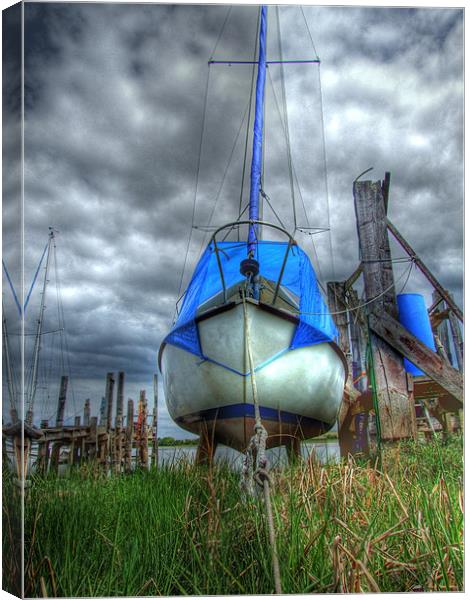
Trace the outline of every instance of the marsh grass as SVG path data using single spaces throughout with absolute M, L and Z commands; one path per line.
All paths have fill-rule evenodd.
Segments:
M 270 558 L 261 500 L 244 500 L 240 494 L 239 475 L 223 463 L 207 470 L 182 462 L 171 467 L 107 478 L 88 468 L 73 472 L 66 478 L 35 478 L 28 493 L 25 516 L 26 596 L 97 596 L 256 594 L 274 592 Z M 385 449 L 380 465 L 352 459 L 324 467 L 313 459 L 274 473 L 273 507 L 275 515 L 283 593 L 463 590 L 462 438 L 456 435 L 444 446 L 440 443 L 404 443 Z

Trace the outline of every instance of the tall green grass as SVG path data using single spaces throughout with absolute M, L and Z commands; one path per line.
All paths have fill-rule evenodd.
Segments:
M 206 470 L 182 463 L 174 467 L 105 478 L 88 469 L 79 470 L 64 478 L 35 478 L 28 493 L 25 518 L 26 596 L 95 596 L 257 594 L 274 591 L 262 500 L 244 500 L 240 495 L 239 474 L 222 464 Z M 385 449 L 381 469 L 369 462 L 342 461 L 339 465 L 322 466 L 312 459 L 297 466 L 274 473 L 273 502 L 283 589 L 284 593 L 463 590 L 462 437 L 454 436 L 445 447 L 438 443 L 404 443 Z

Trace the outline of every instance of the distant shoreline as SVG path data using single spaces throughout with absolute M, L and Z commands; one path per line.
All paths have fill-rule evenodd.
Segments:
M 158 440 L 158 447 L 172 447 L 193 446 L 197 446 L 200 438 L 190 439 L 176 439 L 168 436 Z M 332 432 L 330 431 L 320 436 L 303 441 L 309 443 L 322 442 L 330 442 L 337 441 L 338 437 L 337 432 Z

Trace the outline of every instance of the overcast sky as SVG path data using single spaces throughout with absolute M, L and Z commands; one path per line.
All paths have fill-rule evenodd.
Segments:
M 67 414 L 81 413 L 84 398 L 91 397 L 94 415 L 104 392 L 106 371 L 126 371 L 125 397 L 137 399 L 140 388 L 152 399 L 152 379 L 159 345 L 171 326 L 190 233 L 209 58 L 250 60 L 253 54 L 258 11 L 257 6 L 212 6 L 25 3 L 25 284 L 28 289 L 46 242 L 49 226 L 56 228 L 57 263 L 67 336 L 64 362 L 70 362 L 73 385 Z M 332 228 L 330 232 L 314 236 L 316 257 L 310 236 L 299 233 L 297 239 L 312 257 L 321 281 L 346 279 L 358 265 L 358 249 L 351 182 L 366 168 L 375 167 L 369 178 L 382 179 L 386 170 L 393 173 L 388 215 L 440 281 L 462 305 L 463 246 L 463 11 L 459 9 L 429 9 L 306 7 L 289 6 L 278 9 L 283 58 L 305 59 L 320 56 L 328 188 L 326 184 L 318 65 L 285 66 L 286 103 L 293 161 L 295 202 L 298 225 Z M 220 225 L 237 217 L 239 201 L 252 67 L 212 65 L 210 72 L 194 224 Z M 264 188 L 283 223 L 292 229 L 293 213 L 281 116 L 283 109 L 280 67 L 268 68 Z M 54 415 L 58 375 L 60 335 L 45 335 L 41 381 L 55 377 L 54 385 L 38 392 L 36 419 Z M 55 267 L 53 263 L 48 291 L 45 330 L 58 329 Z M 193 229 L 183 285 L 187 282 L 207 238 L 201 229 Z M 280 58 L 276 8 L 269 7 L 268 59 Z M 43 275 L 42 269 L 28 309 L 26 329 L 34 332 Z M 188 436 L 171 423 L 160 394 L 160 435 Z M 424 293 L 429 304 L 431 289 L 414 268 L 405 291 Z M 396 264 L 397 292 L 404 285 L 409 264 Z M 13 266 L 14 238 L 4 241 L 4 262 Z M 11 294 L 3 287 L 7 314 L 14 315 Z M 8 200 L 4 196 L 4 228 L 8 228 Z M 265 217 L 273 222 L 277 218 L 265 207 Z M 394 257 L 404 255 L 392 242 Z M 316 46 L 313 50 L 304 15 Z M 249 189 L 244 185 L 243 206 Z

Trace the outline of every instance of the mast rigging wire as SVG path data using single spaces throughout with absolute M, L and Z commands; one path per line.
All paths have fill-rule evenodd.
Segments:
M 253 56 L 253 62 L 251 78 L 249 102 L 249 109 L 245 141 L 244 157 L 241 180 L 241 185 L 239 201 L 239 219 L 241 214 L 243 198 L 243 194 L 245 178 L 248 149 L 249 138 L 253 96 L 254 84 L 254 79 L 256 68 L 257 41 L 255 36 Z M 257 27 L 256 31 L 259 31 L 259 26 L 261 14 L 261 5 L 258 12 Z M 240 227 L 237 230 L 237 240 L 240 241 Z
M 276 6 L 276 13 L 277 29 L 279 49 L 281 64 L 280 62 L 281 85 L 282 105 L 283 103 L 284 118 L 286 138 L 286 147 L 289 178 L 293 214 L 294 226 L 295 231 L 297 228 L 297 221 L 295 201 L 294 186 L 292 168 L 292 159 L 290 139 L 288 119 L 287 102 L 285 84 L 285 79 L 283 59 L 283 49 L 281 35 L 279 12 L 279 6 Z
M 217 206 L 225 181 L 236 147 L 249 107 L 249 102 L 245 108 L 231 151 L 223 174 L 222 178 L 208 222 L 206 226 L 210 227 Z M 204 236 L 198 255 L 198 260 L 202 254 L 206 242 L 207 236 L 207 232 Z
M 203 108 L 203 112 L 201 128 L 201 133 L 199 143 L 198 155 L 196 173 L 195 189 L 193 199 L 191 223 L 183 266 L 181 273 L 177 296 L 181 298 L 181 293 L 184 275 L 186 268 L 191 242 L 196 210 L 197 194 L 199 184 L 202 150 L 204 137 L 207 108 L 207 103 L 210 78 L 210 64 L 208 64 L 207 71 L 207 75 L 204 95 Z M 177 312 L 177 304 L 176 302 L 173 317 L 174 322 Z
M 324 279 L 316 247 L 312 235 L 311 238 L 313 251 L 315 258 L 316 267 L 320 277 L 318 281 L 321 288 L 325 295 L 327 293 L 323 284 L 321 280 Z M 295 165 L 292 163 L 293 174 L 299 191 L 299 195 L 304 212 L 307 223 L 310 228 L 310 222 L 303 197 L 299 181 L 296 172 Z M 279 104 L 273 81 L 272 80 L 269 69 L 268 70 L 268 74 L 271 85 L 273 91 L 273 95 L 278 113 L 281 121 L 281 125 L 283 129 L 285 137 L 287 134 L 284 123 L 282 119 L 282 113 Z
M 329 196 L 328 173 L 328 169 L 326 147 L 323 98 L 320 69 L 320 62 L 319 60 L 317 74 L 318 78 L 320 109 L 320 117 L 323 152 L 324 174 L 324 180 L 327 208 L 327 220 L 328 232 L 333 278 L 336 281 L 336 274 L 332 240 L 332 236 L 330 220 L 330 207 Z M 308 23 L 302 5 L 300 8 L 311 43 L 316 56 L 319 59 Z

